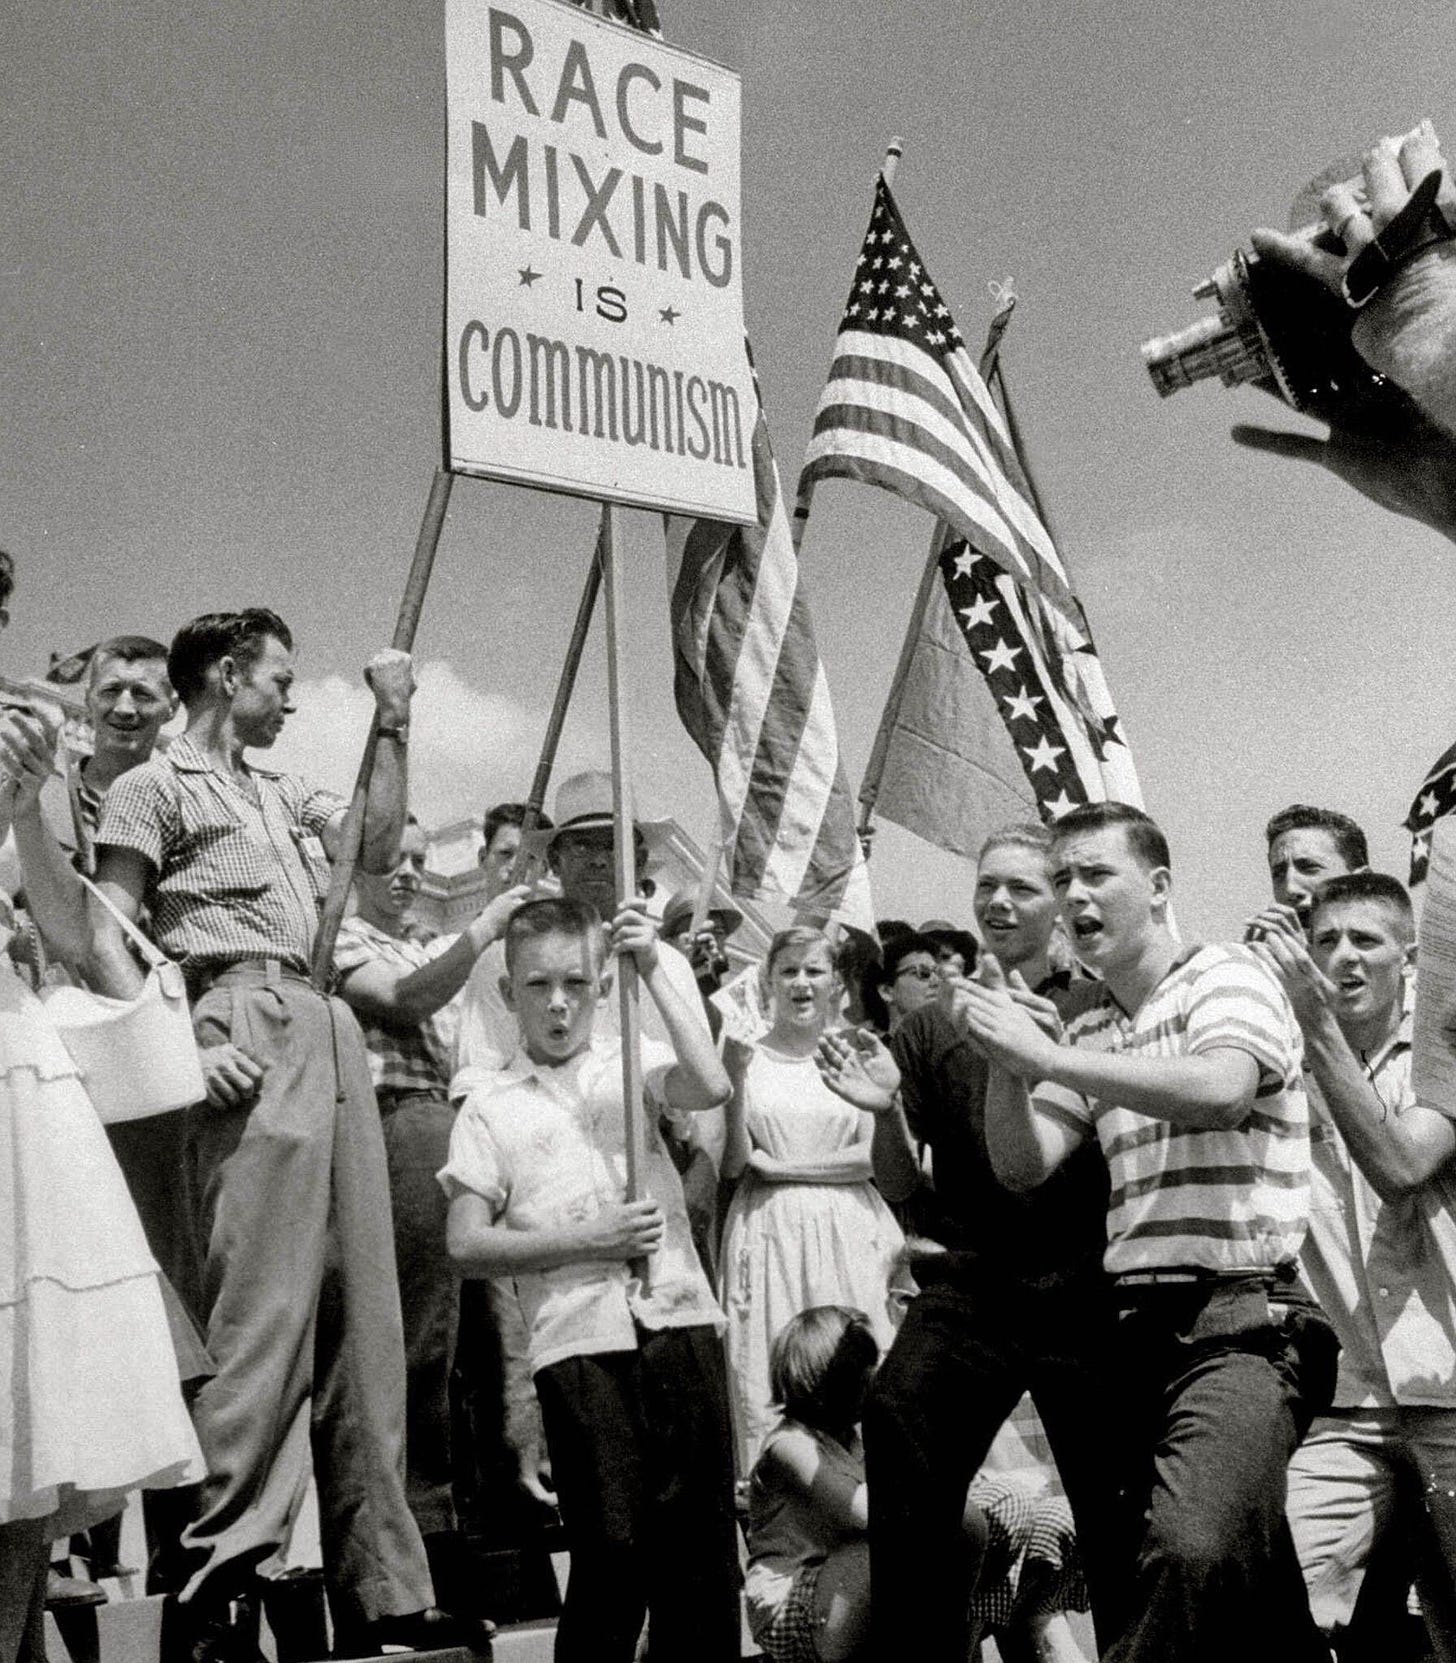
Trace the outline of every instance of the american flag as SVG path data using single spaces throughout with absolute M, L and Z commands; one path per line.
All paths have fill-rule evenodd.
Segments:
M 850 791 L 844 776 L 825 672 L 820 661 L 767 429 L 761 410 L 751 445 L 758 493 L 758 524 L 751 527 L 671 516 L 666 523 L 677 708 L 687 731 L 713 767 L 719 800 L 720 826 L 732 893 L 742 899 L 785 899 L 803 914 L 837 918 L 872 930 L 873 915 Z
M 1423 882 L 1427 875 L 1430 851 L 1430 831 L 1436 821 L 1456 811 L 1456 745 L 1452 745 L 1437 761 L 1429 771 L 1414 800 L 1404 824 L 1412 835 L 1409 883 L 1412 888 Z
M 798 491 L 796 518 L 802 527 L 815 484 L 824 478 L 850 478 L 882 486 L 928 509 L 1014 578 L 1033 585 L 1079 628 L 1084 622 L 1060 558 L 1032 503 L 1033 499 L 1003 417 L 972 362 L 948 308 L 911 242 L 890 192 L 881 175 L 866 239 L 838 334 L 827 386 L 820 399 Z
M 974 669 L 985 682 L 1043 818 L 1053 820 L 1081 801 L 1110 799 L 1141 805 L 1140 788 L 1080 602 L 1037 508 L 1011 432 L 908 234 L 882 176 L 800 483 L 798 513 L 802 520 L 817 479 L 842 476 L 877 484 L 932 510 L 949 529 L 939 556 L 940 573 L 967 657 L 928 656 L 935 669 L 929 689 L 917 688 L 916 724 L 922 730 L 943 711 L 937 745 L 944 757 L 942 803 L 919 782 L 909 795 L 915 824 L 883 797 L 880 811 L 943 847 L 959 848 L 966 798 L 955 782 L 986 771 L 983 733 L 945 731 L 950 713 L 969 707 L 955 695 L 954 681 Z

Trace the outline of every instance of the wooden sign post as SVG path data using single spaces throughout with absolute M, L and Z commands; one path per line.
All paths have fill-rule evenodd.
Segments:
M 620 508 L 608 504 L 602 564 L 604 612 L 606 631 L 611 772 L 613 785 L 614 837 L 617 892 L 624 901 L 636 895 L 635 838 L 628 757 L 628 721 L 622 694 L 620 587 L 621 537 Z M 643 1199 L 644 1160 L 643 1093 L 640 1042 L 640 981 L 634 959 L 624 954 L 617 963 L 624 1094 L 627 1200 Z
M 315 988 L 326 992 L 332 978 L 333 954 L 362 845 L 367 800 L 378 740 L 377 715 L 371 722 L 349 807 L 341 830 L 339 848 L 333 863 L 329 890 L 315 937 L 311 974 Z M 442 466 L 435 471 L 391 644 L 398 651 L 411 652 L 452 489 L 454 475 Z

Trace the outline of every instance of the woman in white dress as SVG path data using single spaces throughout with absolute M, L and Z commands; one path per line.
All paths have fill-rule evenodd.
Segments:
M 68 1054 L 39 1002 L 0 951 L 0 1663 L 38 1651 L 48 1543 L 115 1513 L 128 1490 L 199 1481 L 204 1465 L 183 1400 L 157 1270 L 109 1143 Z M 29 904 L 51 935 L 72 939 L 86 927 L 83 894 L 39 821 L 38 790 L 52 763 L 57 724 L 41 713 L 11 708 L 0 714 L 0 837 L 14 824 Z M 8 902 L 0 895 L 0 942 L 7 941 L 15 926 Z
M 872 1117 L 841 1100 L 824 1085 L 814 1061 L 819 1040 L 837 1021 L 843 991 L 830 942 L 817 930 L 797 925 L 774 937 L 764 968 L 772 1028 L 752 1050 L 730 1043 L 724 1055 L 736 1088 L 728 1113 L 723 1176 L 738 1183 L 727 1215 L 721 1259 L 721 1298 L 727 1317 L 727 1351 L 738 1471 L 746 1476 L 776 1419 L 769 1380 L 769 1355 L 773 1339 L 792 1318 L 812 1306 L 840 1305 L 863 1310 L 882 1349 L 893 1338 L 886 1299 L 890 1274 L 903 1243 L 901 1230 L 871 1181 Z

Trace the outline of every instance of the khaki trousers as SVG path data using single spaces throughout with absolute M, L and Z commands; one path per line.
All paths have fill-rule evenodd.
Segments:
M 194 1419 L 208 1467 L 200 1516 L 184 1535 L 190 1571 L 183 1601 L 224 1601 L 241 1591 L 254 1567 L 282 1547 L 312 1469 L 317 1481 L 326 1582 L 336 1625 L 417 1611 L 433 1603 L 431 1576 L 404 1488 L 405 1372 L 384 1147 L 362 1036 L 349 1009 L 270 961 L 225 970 L 194 1003 L 194 1028 L 200 1045 L 235 1044 L 265 1069 L 253 1103 L 237 1110 L 200 1105 L 187 1112 L 184 1186 L 204 1248 L 203 1289 L 208 1345 L 218 1369 L 194 1400 Z

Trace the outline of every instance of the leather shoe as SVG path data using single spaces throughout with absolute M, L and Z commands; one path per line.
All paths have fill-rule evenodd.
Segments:
M 343 1658 L 380 1655 L 387 1647 L 423 1652 L 463 1647 L 486 1657 L 490 1656 L 495 1626 L 489 1619 L 454 1615 L 434 1606 L 418 1612 L 383 1617 L 336 1634 L 334 1656 Z
M 53 1565 L 47 1569 L 45 1596 L 45 1604 L 48 1609 L 65 1609 L 95 1606 L 108 1602 L 108 1594 L 96 1582 L 70 1575 Z

